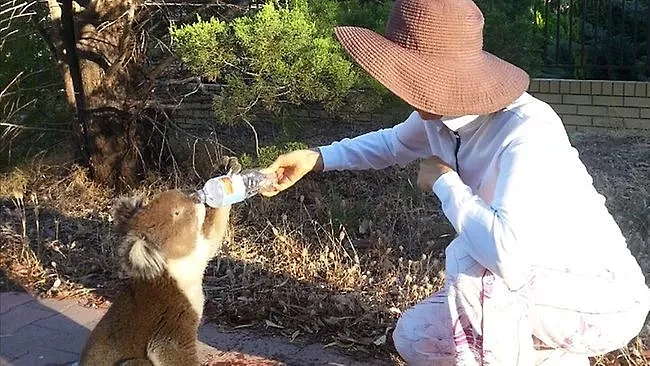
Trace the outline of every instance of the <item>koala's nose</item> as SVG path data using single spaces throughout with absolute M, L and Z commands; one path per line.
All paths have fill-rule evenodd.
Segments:
M 187 189 L 189 190 L 183 190 L 183 193 L 189 198 L 193 201 L 192 202 L 196 204 L 203 203 L 203 201 L 201 198 L 201 197 L 197 191 Z
M 190 194 L 190 198 L 192 199 L 195 204 L 200 204 L 204 203 L 204 202 L 200 195 L 196 192 Z

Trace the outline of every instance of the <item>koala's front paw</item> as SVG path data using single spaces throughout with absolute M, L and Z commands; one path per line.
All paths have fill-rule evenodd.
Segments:
M 232 157 L 224 156 L 220 165 L 220 172 L 222 175 L 229 174 L 237 174 L 242 171 L 242 167 L 240 162 L 239 162 L 237 157 Z

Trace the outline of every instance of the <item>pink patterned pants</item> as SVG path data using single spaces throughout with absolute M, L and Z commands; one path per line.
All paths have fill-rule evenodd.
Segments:
M 467 256 L 460 261 L 465 264 L 455 273 L 448 273 L 445 289 L 416 305 L 404 313 L 396 325 L 393 336 L 396 349 L 409 365 L 448 365 L 471 366 L 501 365 L 506 366 L 535 365 L 567 365 L 576 366 L 589 365 L 588 357 L 603 354 L 627 345 L 640 331 L 650 308 L 650 294 L 646 286 L 639 286 L 637 295 L 616 299 L 624 285 L 621 280 L 605 275 L 572 275 L 571 273 L 537 269 L 534 280 L 524 288 L 514 292 L 508 289 L 501 279 Z

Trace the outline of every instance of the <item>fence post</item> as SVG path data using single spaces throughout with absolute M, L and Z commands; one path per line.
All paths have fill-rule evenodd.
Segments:
M 650 0 L 647 0 L 647 10 L 646 21 L 647 25 L 646 42 L 647 51 L 646 66 L 646 77 L 650 79 Z

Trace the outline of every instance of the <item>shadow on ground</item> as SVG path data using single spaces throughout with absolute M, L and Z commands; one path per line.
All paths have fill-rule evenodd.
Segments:
M 28 238 L 39 238 L 26 241 L 21 236 L 22 222 L 36 222 L 34 208 L 29 206 L 24 210 L 16 207 L 12 201 L 0 201 L 0 221 L 5 225 L 0 237 L 0 247 L 5 258 L 1 261 L 0 289 L 2 293 L 2 321 L 0 358 L 3 365 L 64 365 L 77 359 L 92 328 L 96 325 L 123 282 L 117 276 L 112 239 L 108 222 L 95 217 L 79 218 L 67 216 L 56 210 L 42 207 L 37 211 L 39 225 L 29 225 L 26 230 Z M 230 298 L 232 286 L 241 289 L 243 283 L 219 288 L 215 279 L 225 280 L 235 270 L 245 268 L 257 278 L 273 281 L 263 281 L 248 287 L 259 293 L 271 293 L 275 288 L 266 286 L 271 282 L 313 294 L 321 299 L 350 298 L 350 293 L 336 291 L 267 271 L 252 264 L 221 256 L 213 264 L 206 277 L 207 293 L 205 324 L 200 329 L 199 337 L 202 359 L 210 365 L 258 364 L 313 365 L 339 364 L 343 365 L 388 364 L 385 352 L 377 358 L 369 354 L 344 354 L 334 349 L 314 342 L 332 331 L 325 327 L 307 336 L 286 337 L 281 331 L 281 310 L 274 307 L 237 308 Z M 340 309 L 335 315 L 351 318 L 357 317 L 363 306 L 355 303 L 349 307 Z M 20 263 L 17 256 L 25 251 L 26 244 L 35 257 L 30 268 Z M 46 299 L 35 299 L 29 293 L 45 294 Z M 79 290 L 84 288 L 95 289 L 87 295 Z M 18 283 L 32 282 L 28 289 Z M 268 327 L 267 319 L 274 319 L 273 326 Z M 316 315 L 314 323 L 324 324 Z M 25 277 L 15 280 L 11 278 L 16 275 Z M 277 296 L 270 296 L 273 302 L 277 301 Z M 57 278 L 61 284 L 55 285 Z
M 48 299 L 37 300 L 26 292 L 2 292 L 0 296 L 0 363 L 4 365 L 27 366 L 66 365 L 77 360 L 82 347 L 92 328 L 97 322 L 102 311 L 82 307 L 72 300 L 63 301 Z

